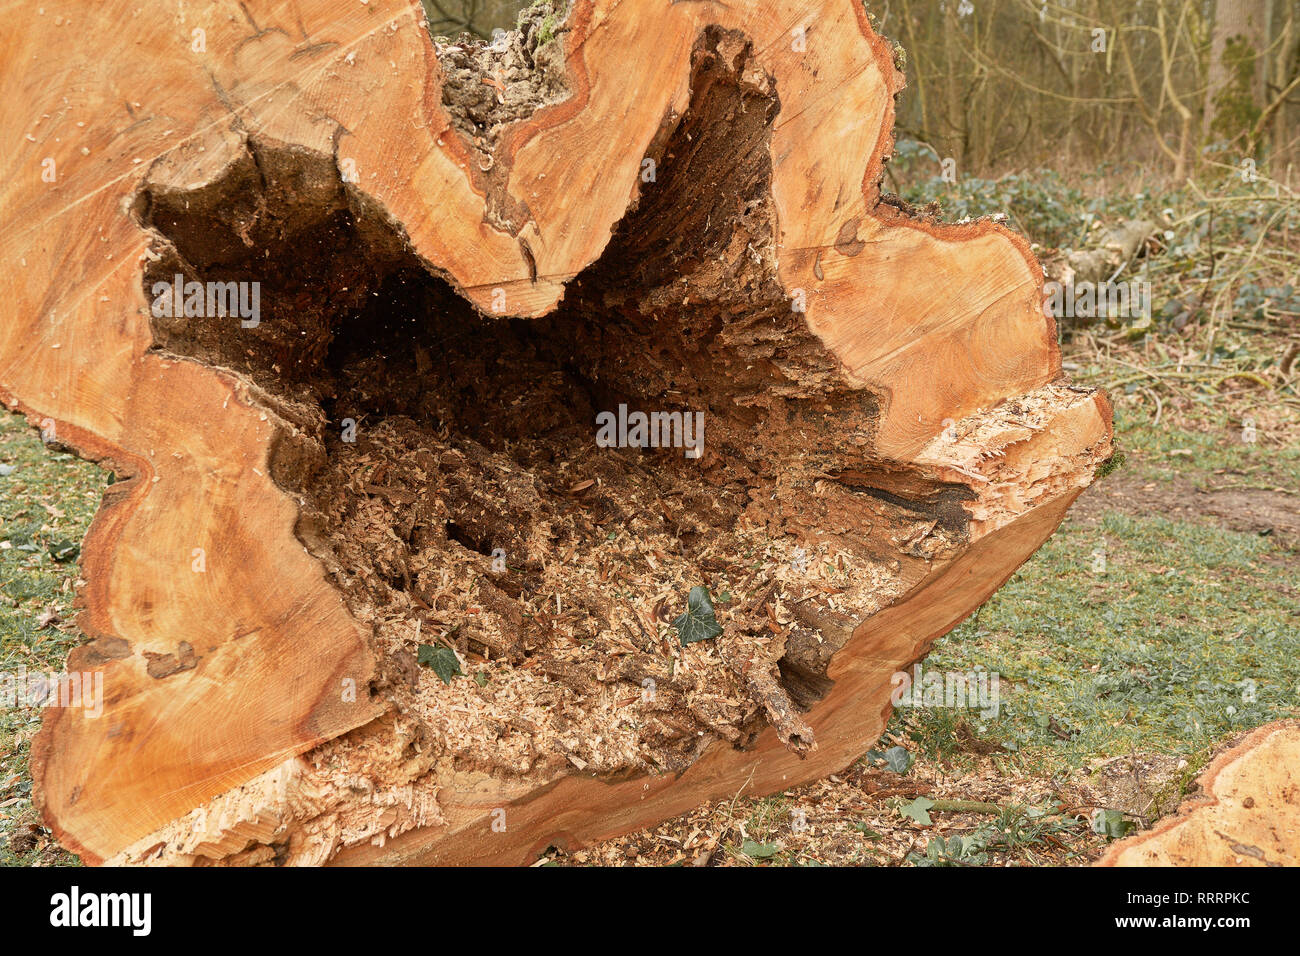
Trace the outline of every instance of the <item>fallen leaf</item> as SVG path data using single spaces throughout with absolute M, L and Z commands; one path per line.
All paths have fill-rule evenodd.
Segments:
M 755 859 L 769 859 L 778 852 L 779 846 L 774 843 L 761 843 L 751 840 L 745 840 L 741 848 L 743 853 L 748 856 Z
M 707 588 L 700 586 L 695 586 L 689 591 L 687 611 L 674 620 L 672 625 L 678 632 L 682 646 L 692 643 L 715 638 L 721 634 L 723 629 L 717 621 L 713 604 Z
M 919 796 L 909 803 L 899 807 L 900 814 L 922 825 L 931 825 L 932 821 L 928 812 L 934 805 L 934 800 L 924 796 Z
M 450 685 L 452 678 L 463 674 L 458 657 L 453 649 L 443 646 L 421 644 L 418 649 L 417 662 L 422 665 L 430 667 L 434 672 L 445 684 Z

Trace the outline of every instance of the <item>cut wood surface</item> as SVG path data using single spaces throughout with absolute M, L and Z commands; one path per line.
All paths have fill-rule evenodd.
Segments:
M 32 754 L 38 804 L 61 841 L 88 862 L 525 862 L 547 846 L 609 837 L 718 798 L 783 789 L 845 767 L 876 741 L 888 717 L 891 678 L 982 602 L 1041 544 L 1111 452 L 1109 402 L 1063 380 L 1041 272 L 1024 239 L 987 220 L 945 226 L 880 193 L 902 74 L 857 0 L 660 3 L 606 0 L 537 5 L 495 46 L 430 39 L 418 2 L 307 0 L 133 4 L 81 1 L 15 10 L 0 27 L 7 176 L 0 188 L 6 268 L 0 275 L 0 397 L 63 445 L 117 473 L 82 551 L 84 644 L 67 668 L 104 674 L 104 715 L 49 708 Z M 597 447 L 596 415 L 622 408 L 702 416 L 701 451 Z M 169 315 L 170 282 L 257 285 L 260 312 L 231 317 L 202 304 Z M 712 587 L 723 636 L 683 647 L 670 623 L 696 584 Z M 441 645 L 466 673 L 445 683 L 417 661 L 420 646 Z
M 1098 864 L 1104 866 L 1184 866 L 1207 867 L 1242 866 L 1300 866 L 1300 720 L 1283 720 L 1260 727 L 1217 755 L 1197 780 L 1199 792 L 1184 802 L 1177 812 L 1149 830 L 1114 844 Z

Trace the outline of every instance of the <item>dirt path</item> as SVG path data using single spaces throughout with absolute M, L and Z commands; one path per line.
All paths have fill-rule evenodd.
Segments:
M 1099 521 L 1106 511 L 1116 511 L 1135 516 L 1163 516 L 1170 519 L 1217 525 L 1235 531 L 1276 536 L 1283 547 L 1300 548 L 1300 490 L 1250 485 L 1250 479 L 1227 474 L 1207 476 L 1210 480 L 1204 484 L 1187 477 L 1152 481 L 1139 474 L 1121 470 L 1087 489 L 1070 511 L 1068 520 L 1089 523 Z

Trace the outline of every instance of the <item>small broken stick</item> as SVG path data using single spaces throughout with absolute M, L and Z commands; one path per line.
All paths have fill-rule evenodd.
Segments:
M 773 728 L 785 746 L 802 759 L 817 746 L 812 729 L 802 718 L 798 709 L 776 675 L 775 664 L 764 666 L 751 667 L 746 675 L 746 686 L 752 698 L 761 704 Z

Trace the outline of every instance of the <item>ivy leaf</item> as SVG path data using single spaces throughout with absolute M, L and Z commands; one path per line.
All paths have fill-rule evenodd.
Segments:
M 444 684 L 450 685 L 452 677 L 462 675 L 459 660 L 453 650 L 447 647 L 421 644 L 418 649 L 417 662 L 422 665 L 429 666 Z
M 678 632 L 682 647 L 695 642 L 713 639 L 720 635 L 723 629 L 717 621 L 713 604 L 707 588 L 703 586 L 691 587 L 688 597 L 688 608 L 686 612 L 673 621 L 673 626 Z
M 899 774 L 906 774 L 914 762 L 914 756 L 902 746 L 894 746 L 883 752 L 873 749 L 867 751 L 863 758 L 871 765 L 883 760 L 887 769 Z
M 886 750 L 882 756 L 888 769 L 901 775 L 907 773 L 914 761 L 914 757 L 904 747 L 896 746 Z
M 777 852 L 779 848 L 777 844 L 773 843 L 761 843 L 751 840 L 745 840 L 742 845 L 742 852 L 749 857 L 756 859 L 768 859 L 774 856 Z
M 901 815 L 923 825 L 930 825 L 932 821 L 928 812 L 934 805 L 934 801 L 924 796 L 919 796 L 908 804 L 900 806 L 899 811 Z
M 65 562 L 74 559 L 79 555 L 81 547 L 79 543 L 67 540 L 60 540 L 50 545 L 48 550 L 50 554 L 56 562 Z
M 1113 810 L 1099 810 L 1094 813 L 1092 821 L 1092 828 L 1094 832 L 1105 835 L 1109 839 L 1113 840 L 1123 837 L 1130 831 L 1136 828 L 1135 823 L 1124 819 L 1123 811 Z

